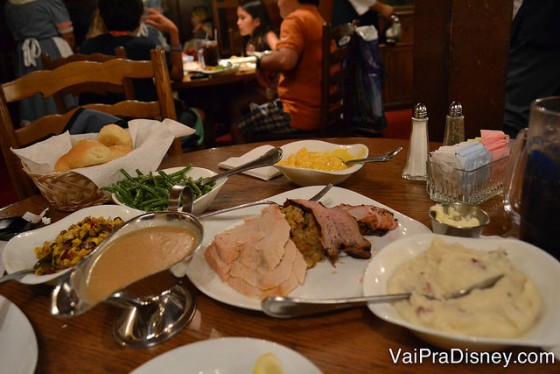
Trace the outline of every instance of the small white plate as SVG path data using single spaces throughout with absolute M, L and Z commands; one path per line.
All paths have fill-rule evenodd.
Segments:
M 34 249 L 39 246 L 43 246 L 45 241 L 53 241 L 61 231 L 89 216 L 95 217 L 114 218 L 119 217 L 126 221 L 142 213 L 141 211 L 122 206 L 110 205 L 101 205 L 99 206 L 88 207 L 75 212 L 60 220 L 48 226 L 19 234 L 11 239 L 6 245 L 2 254 L 2 260 L 8 273 L 12 273 L 20 270 L 31 269 L 38 260 L 34 253 Z M 39 284 L 48 282 L 59 277 L 70 269 L 68 269 L 52 274 L 43 275 L 27 274 L 19 282 L 26 284 Z
M 223 282 L 206 261 L 204 257 L 204 251 L 215 235 L 243 222 L 243 217 L 260 214 L 263 205 L 234 211 L 211 217 L 202 220 L 205 233 L 200 250 L 196 251 L 190 263 L 186 269 L 186 273 L 195 286 L 210 297 L 230 305 L 253 310 L 262 310 L 259 298 L 251 298 L 239 293 Z M 365 271 L 370 261 L 346 256 L 340 258 L 335 267 L 328 261 L 319 262 L 314 268 L 307 270 L 304 284 L 290 292 L 290 296 L 310 298 L 326 298 L 362 296 L 362 279 Z M 372 204 L 389 210 L 394 213 L 399 222 L 399 226 L 383 236 L 366 236 L 372 243 L 372 255 L 393 241 L 413 234 L 431 232 L 426 226 L 386 206 L 355 192 L 338 187 L 334 187 L 320 200 L 327 206 L 334 206 L 341 203 L 357 205 L 362 204 Z M 324 186 L 311 186 L 295 189 L 266 199 L 282 204 L 288 199 L 308 199 L 321 190 Z M 178 265 L 174 270 L 175 276 L 182 276 Z
M 337 171 L 328 171 L 305 168 L 275 165 L 290 181 L 300 186 L 308 186 L 320 184 L 338 184 L 344 181 L 363 167 L 363 163 L 357 163 L 345 169 Z M 368 156 L 368 147 L 362 144 L 342 145 L 316 140 L 303 140 L 286 144 L 282 146 L 283 154 L 281 161 L 305 147 L 310 152 L 322 152 L 333 151 L 337 149 L 346 149 L 357 158 L 364 158 Z
M 251 63 L 255 63 L 256 61 L 256 57 L 254 56 L 248 56 L 246 57 L 238 57 L 220 60 L 219 63 L 221 65 L 227 65 L 228 63 L 235 64 Z
M 192 213 L 195 215 L 203 213 L 214 200 L 223 186 L 226 182 L 228 178 L 222 178 L 217 180 L 212 190 L 196 199 L 193 203 Z M 216 175 L 216 173 L 208 169 L 196 167 L 193 167 L 187 172 L 186 176 L 196 180 L 200 178 L 204 178 Z M 183 167 L 176 167 L 161 170 L 168 174 L 172 174 L 185 168 Z M 116 196 L 113 192 L 112 196 L 112 200 L 117 204 L 125 206 Z
M 241 65 L 235 64 L 237 65 L 233 65 L 230 67 L 225 67 L 222 69 L 213 70 L 207 69 L 202 69 L 201 72 L 208 75 L 232 75 L 236 73 L 239 69 Z
M 560 281 L 560 263 L 547 253 L 534 246 L 518 240 L 492 237 L 479 239 L 454 237 L 437 235 L 441 239 L 449 243 L 458 243 L 468 248 L 487 251 L 495 250 L 499 248 L 504 249 L 515 266 L 531 278 L 536 284 L 541 294 L 543 305 L 542 315 L 531 329 L 521 336 L 509 339 L 458 336 L 414 324 L 402 318 L 390 303 L 371 303 L 367 306 L 376 316 L 387 321 L 407 328 L 423 339 L 442 348 L 465 348 L 481 350 L 494 350 L 509 346 L 552 346 L 560 343 L 560 318 L 558 314 L 560 307 L 560 299 L 558 295 L 558 285 Z M 374 295 L 387 293 L 387 284 L 394 271 L 403 263 L 424 251 L 429 247 L 436 234 L 420 234 L 401 239 L 385 247 L 371 262 L 365 274 L 363 281 L 363 295 Z
M 278 358 L 285 373 L 314 374 L 322 373 L 312 362 L 297 352 L 280 344 L 264 340 L 242 337 L 228 337 L 201 341 L 176 348 L 149 361 L 134 370 L 131 374 L 172 374 L 177 373 L 220 374 L 243 374 L 252 373 L 256 362 L 260 356 L 268 352 L 272 353 Z
M 0 371 L 4 373 L 19 374 L 30 374 L 34 373 L 38 357 L 38 349 L 36 337 L 33 329 L 30 323 L 24 314 L 17 306 L 7 299 L 0 295 Z

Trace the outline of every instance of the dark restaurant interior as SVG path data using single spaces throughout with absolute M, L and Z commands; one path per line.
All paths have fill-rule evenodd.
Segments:
M 380 49 L 384 65 L 384 78 L 382 100 L 388 126 L 377 136 L 407 139 L 410 135 L 410 118 L 414 104 L 421 101 L 429 107 L 430 117 L 429 135 L 431 140 L 443 139 L 444 119 L 449 103 L 454 100 L 461 100 L 467 117 L 466 136 L 475 136 L 480 128 L 501 129 L 503 101 L 511 14 L 510 0 L 495 1 L 473 0 L 467 1 L 431 0 L 401 1 L 386 1 L 393 6 L 401 24 L 401 36 L 397 43 L 380 43 Z M 238 53 L 239 36 L 236 37 L 236 2 L 215 0 L 169 0 L 164 3 L 165 13 L 178 27 L 181 40 L 186 41 L 192 37 L 192 24 L 190 16 L 193 7 L 203 5 L 212 10 L 213 16 L 220 18 L 216 26 L 222 55 L 230 55 Z M 0 24 L 0 81 L 6 82 L 15 78 L 15 43 L 5 23 Z M 66 0 L 65 4 L 72 19 L 77 43 L 84 38 L 91 18 L 96 8 L 96 1 L 73 1 Z M 4 177 L 0 194 L 1 206 L 15 201 L 16 195 Z M 332 0 L 321 0 L 319 8 L 326 21 L 332 17 Z M 278 26 L 281 20 L 274 0 L 265 0 L 273 22 Z M 230 138 L 227 134 L 217 139 L 230 145 Z M 381 32 L 388 26 L 381 17 L 379 28 Z M 194 95 L 200 100 L 209 100 L 203 96 L 198 92 Z M 2 162 L 2 173 L 7 173 Z M 4 0 L 0 9 L 3 13 Z
M 560 220 L 560 136 L 560 39 L 560 0 L 0 0 L 0 373 L 161 373 L 432 373 L 557 372 L 560 359 L 559 289 L 560 249 L 556 235 Z

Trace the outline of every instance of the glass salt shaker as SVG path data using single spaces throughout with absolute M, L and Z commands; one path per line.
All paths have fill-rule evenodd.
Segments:
M 428 150 L 428 119 L 426 105 L 419 103 L 414 107 L 412 121 L 412 128 L 406 166 L 402 174 L 403 179 L 415 181 L 426 181 L 426 166 Z
M 464 131 L 464 118 L 462 109 L 462 105 L 457 101 L 453 101 L 450 106 L 449 113 L 446 117 L 443 146 L 449 146 L 463 142 L 465 140 Z

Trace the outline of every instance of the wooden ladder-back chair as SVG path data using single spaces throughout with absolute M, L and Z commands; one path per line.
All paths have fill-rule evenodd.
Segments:
M 88 104 L 81 107 L 101 111 L 114 115 L 129 118 L 152 118 L 161 119 L 168 118 L 176 120 L 176 115 L 168 69 L 165 57 L 165 50 L 155 48 L 151 53 L 151 61 L 136 61 L 116 58 L 103 62 L 81 61 L 69 63 L 52 70 L 35 71 L 10 82 L 0 84 L 0 139 L 3 155 L 10 173 L 10 177 L 20 198 L 24 198 L 37 193 L 34 184 L 23 170 L 19 158 L 11 152 L 10 147 L 21 148 L 45 139 L 52 135 L 60 134 L 78 107 L 62 114 L 47 115 L 22 128 L 16 128 L 10 115 L 8 104 L 17 102 L 38 93 L 45 97 L 51 97 L 69 87 L 86 84 L 89 82 L 119 85 L 126 79 L 153 79 L 157 95 L 157 101 L 144 102 L 133 100 L 126 100 L 113 104 Z M 182 153 L 180 140 L 176 138 L 170 150 L 171 155 Z
M 321 99 L 321 133 L 325 136 L 339 136 L 349 135 L 352 133 L 349 122 L 348 104 L 352 88 L 351 72 L 354 66 L 355 31 L 356 27 L 354 23 L 348 23 L 333 27 L 328 23 L 323 23 L 323 45 Z
M 135 99 L 134 89 L 131 80 L 126 80 L 121 84 L 117 85 L 107 84 L 100 82 L 88 82 L 84 84 L 70 87 L 64 90 L 59 94 L 53 95 L 58 112 L 63 113 L 70 109 L 63 100 L 63 97 L 68 94 L 77 97 L 82 93 L 93 93 L 98 95 L 117 94 L 121 94 L 125 99 L 130 100 Z M 47 54 L 41 54 L 41 61 L 45 70 L 52 70 L 68 63 L 80 61 L 86 61 L 103 62 L 117 58 L 127 59 L 125 48 L 120 46 L 115 49 L 115 55 L 108 55 L 100 53 L 88 54 L 83 54 L 79 53 L 73 54 L 67 57 L 60 57 L 53 59 Z

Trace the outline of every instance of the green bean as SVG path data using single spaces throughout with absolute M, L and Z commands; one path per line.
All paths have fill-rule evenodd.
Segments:
M 146 211 L 163 210 L 167 209 L 169 194 L 172 187 L 177 184 L 185 186 L 189 186 L 193 194 L 193 201 L 210 191 L 216 183 L 202 184 L 203 178 L 199 178 L 194 180 L 186 174 L 193 168 L 189 165 L 169 175 L 162 171 L 143 173 L 138 169 L 135 170 L 136 176 L 131 175 L 123 169 L 120 170 L 124 177 L 121 181 L 117 182 L 110 186 L 101 189 L 115 194 L 119 201 L 128 206 Z

